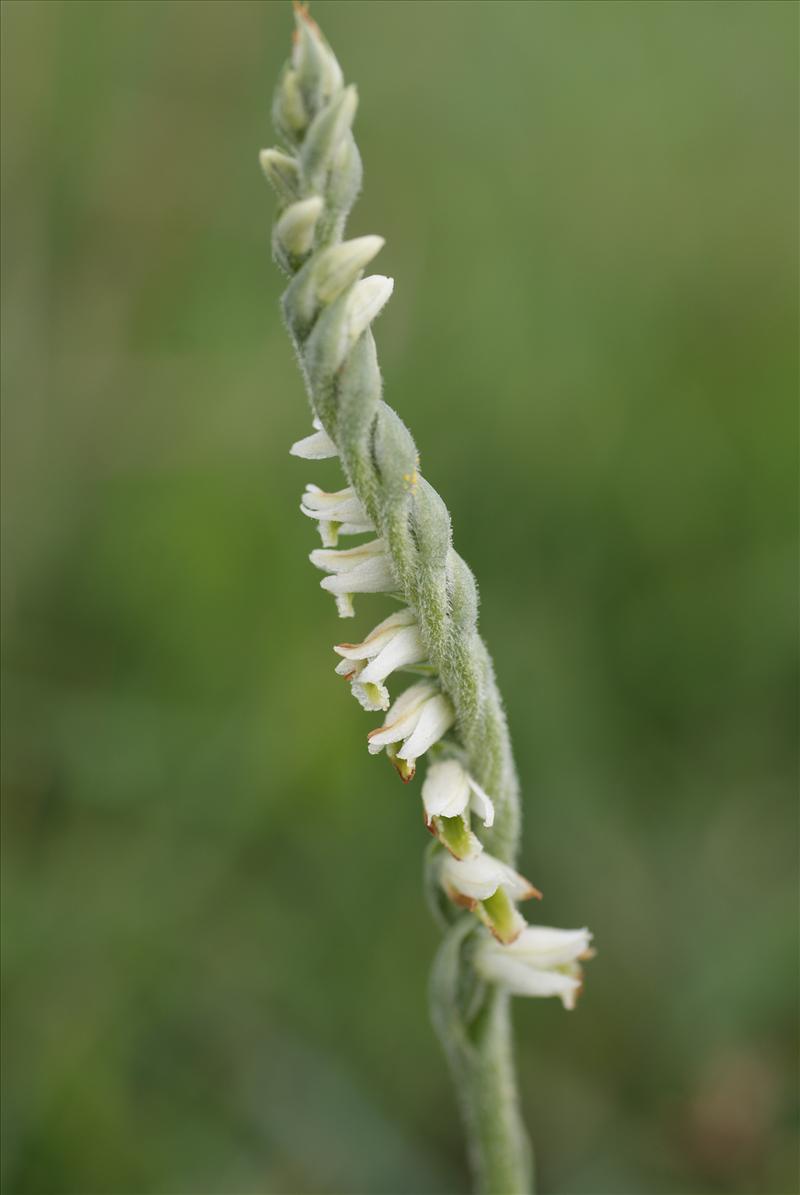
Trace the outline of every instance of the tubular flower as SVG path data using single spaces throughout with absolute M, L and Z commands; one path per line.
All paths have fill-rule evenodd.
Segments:
M 582 985 L 582 969 L 579 961 L 591 958 L 593 953 L 590 946 L 592 936 L 588 929 L 562 930 L 537 926 L 527 926 L 511 944 L 500 946 L 487 936 L 476 949 L 474 959 L 475 969 L 487 980 L 504 986 L 513 994 L 527 996 L 558 996 L 567 1010 L 573 1010 Z
M 361 188 L 362 164 L 352 129 L 358 101 L 355 87 L 345 84 L 336 58 L 304 4 L 296 2 L 295 46 L 275 92 L 273 114 L 282 147 L 261 151 L 261 166 L 279 201 L 272 239 L 273 257 L 290 279 L 281 301 L 285 322 L 299 361 L 314 415 L 313 432 L 293 445 L 291 454 L 311 461 L 339 456 L 347 487 L 331 494 L 309 484 L 300 510 L 318 523 L 323 546 L 309 557 L 326 575 L 320 586 L 335 596 L 340 617 L 353 616 L 353 594 L 387 592 L 404 604 L 359 643 L 339 643 L 337 668 L 365 709 L 386 711 L 384 723 L 367 736 L 370 754 L 385 751 L 405 782 L 414 776 L 417 759 L 453 728 L 452 740 L 429 769 L 422 792 L 426 823 L 438 839 L 427 856 L 429 888 L 441 887 L 456 904 L 470 909 L 483 925 L 438 902 L 448 928 L 434 967 L 431 1008 L 462 1093 L 481 1190 L 527 1191 L 531 1186 L 528 1157 L 515 1100 L 506 1001 L 493 1002 L 491 984 L 530 994 L 556 994 L 571 1008 L 579 986 L 579 958 L 586 957 L 590 935 L 584 929 L 573 933 L 527 926 L 515 903 L 540 894 L 513 867 L 520 845 L 520 796 L 508 731 L 489 653 L 477 629 L 478 597 L 474 575 L 453 547 L 450 515 L 442 498 L 419 470 L 418 448 L 401 418 L 385 403 L 372 325 L 392 295 L 393 279 L 364 273 L 385 242 L 377 234 L 344 239 L 348 215 Z M 425 676 L 391 703 L 385 682 L 393 670 L 414 666 Z M 472 992 L 470 1018 L 486 1013 L 479 1036 L 467 1032 L 463 994 Z M 338 535 L 365 532 L 376 538 L 346 550 L 337 550 Z M 493 854 L 488 854 L 470 822 L 473 813 L 490 829 Z M 478 974 L 489 983 L 471 984 L 470 975 Z M 468 758 L 478 780 L 463 767 Z
M 352 595 L 358 593 L 393 592 L 397 586 L 389 557 L 380 538 L 347 550 L 318 549 L 311 552 L 309 558 L 316 567 L 332 574 L 321 581 L 321 587 L 335 596 L 340 617 L 350 617 L 354 615 Z
M 449 730 L 456 717 L 451 703 L 441 692 L 435 682 L 421 681 L 407 689 L 393 704 L 388 711 L 383 726 L 368 733 L 368 749 L 371 754 L 378 754 L 384 747 L 404 780 L 410 780 L 416 771 L 416 760 Z M 402 741 L 402 746 L 399 750 L 394 745 Z
M 460 817 L 467 823 L 470 809 L 479 816 L 487 828 L 492 826 L 494 819 L 494 808 L 492 800 L 457 759 L 447 759 L 430 765 L 422 788 L 422 793 L 426 822 L 430 826 L 434 819 Z
M 336 672 L 351 682 L 351 690 L 364 709 L 369 711 L 388 710 L 390 702 L 388 691 L 383 682 L 395 669 L 424 661 L 427 653 L 419 632 L 414 612 L 407 607 L 394 613 L 374 628 L 361 644 L 342 643 L 334 646 L 334 650 L 343 658 L 336 668 Z
M 339 535 L 353 535 L 365 532 L 374 532 L 375 528 L 351 487 L 347 487 L 337 492 L 327 493 L 315 485 L 309 484 L 304 492 L 300 508 L 302 513 L 311 518 L 318 520 L 318 527 L 324 548 L 336 547 Z
M 463 858 L 453 856 L 452 852 L 444 857 L 441 867 L 441 883 L 451 900 L 474 911 L 498 940 L 507 944 L 518 938 L 526 923 L 515 907 L 514 901 L 541 898 L 541 893 L 526 879 L 508 865 L 483 850 L 478 842 L 478 851 Z

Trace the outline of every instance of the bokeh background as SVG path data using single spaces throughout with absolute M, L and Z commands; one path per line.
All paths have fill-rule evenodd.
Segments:
M 282 281 L 269 256 L 272 198 L 258 171 L 257 149 L 272 142 L 268 103 L 292 28 L 285 3 L 16 1 L 3 4 L 4 1187 L 8 1195 L 408 1195 L 465 1191 L 467 1180 L 453 1094 L 426 1012 L 426 974 L 437 940 L 420 892 L 423 831 L 417 791 L 363 749 L 371 724 L 332 672 L 342 628 L 307 559 L 316 531 L 296 510 L 306 480 L 337 488 L 337 468 L 289 459 L 287 445 L 308 431 L 307 402 L 277 310 Z M 376 332 L 389 399 L 414 430 L 426 474 L 448 498 L 459 548 L 481 580 L 483 623 L 507 702 L 526 798 L 524 868 L 544 891 L 543 921 L 593 927 L 599 948 L 579 1010 L 568 1016 L 553 1001 L 516 1004 L 525 1111 L 536 1136 L 541 1191 L 574 1195 L 786 1195 L 797 1190 L 796 1116 L 795 505 L 797 7 L 787 3 L 329 3 L 313 8 L 362 96 L 357 126 L 367 183 L 349 228 L 388 237 L 377 268 L 396 277 L 396 293 Z M 367 630 L 388 608 L 368 597 L 349 631 Z

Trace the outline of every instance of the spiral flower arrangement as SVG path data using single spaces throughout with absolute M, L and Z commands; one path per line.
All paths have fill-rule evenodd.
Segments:
M 478 599 L 474 575 L 452 546 L 450 515 L 442 499 L 421 474 L 416 446 L 401 418 L 384 402 L 372 325 L 393 292 L 392 279 L 363 273 L 385 242 L 373 234 L 343 241 L 344 225 L 361 186 L 362 162 L 351 130 L 358 102 L 355 87 L 345 85 L 338 61 L 304 6 L 296 6 L 294 49 L 274 95 L 273 118 L 284 148 L 263 150 L 259 160 L 280 204 L 271 242 L 276 263 L 292 278 L 281 300 L 286 324 L 297 354 L 313 413 L 313 431 L 290 448 L 295 456 L 312 461 L 338 456 L 347 485 L 330 494 L 309 483 L 302 497 L 301 512 L 317 522 L 322 545 L 309 555 L 343 618 L 353 616 L 355 594 L 384 593 L 400 604 L 360 642 L 337 644 L 337 669 L 364 710 L 384 713 L 384 722 L 368 731 L 368 751 L 386 754 L 404 782 L 412 781 L 423 755 L 429 758 L 421 790 L 425 821 L 434 838 L 427 856 L 426 876 L 431 906 L 445 933 L 432 973 L 430 1010 L 454 1074 L 478 1188 L 501 1195 L 532 1190 L 531 1152 L 518 1110 L 509 1011 L 509 995 L 557 996 L 572 1009 L 581 986 L 581 960 L 590 954 L 588 930 L 565 931 L 526 924 L 517 904 L 541 895 L 516 869 L 520 830 L 520 797 L 508 731 L 490 657 L 477 629 Z M 416 678 L 392 700 L 387 683 L 400 671 Z M 339 546 L 348 537 L 363 537 L 352 546 Z

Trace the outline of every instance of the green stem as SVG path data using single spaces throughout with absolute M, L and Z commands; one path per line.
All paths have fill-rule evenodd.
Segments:
M 534 1191 L 532 1150 L 521 1116 L 514 1063 L 510 1000 L 508 993 L 488 984 L 480 993 L 470 992 L 470 969 L 462 954 L 475 925 L 467 914 L 449 928 L 434 961 L 431 976 L 431 1017 L 448 1059 L 466 1131 L 469 1158 L 478 1191 L 485 1195 L 530 1195 Z M 471 995 L 478 995 L 479 1009 L 470 1017 L 464 1007 Z

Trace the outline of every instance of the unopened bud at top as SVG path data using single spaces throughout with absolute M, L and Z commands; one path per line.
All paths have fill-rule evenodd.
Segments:
M 307 106 L 313 117 L 322 104 L 342 87 L 343 80 L 342 71 L 334 54 L 316 23 L 310 16 L 306 5 L 298 4 L 295 9 L 296 31 L 292 57 L 292 63 Z

